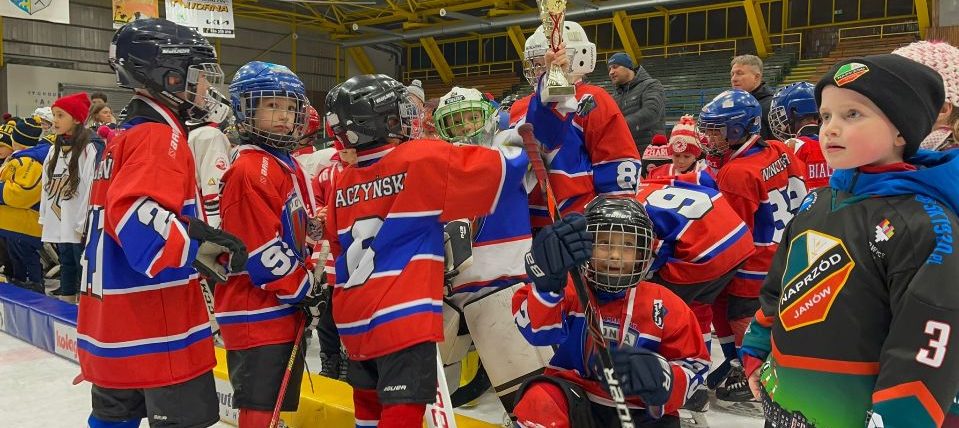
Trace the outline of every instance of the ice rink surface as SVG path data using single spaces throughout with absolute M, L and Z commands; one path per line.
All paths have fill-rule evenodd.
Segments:
M 90 384 L 86 382 L 76 385 L 71 384 L 72 380 L 79 372 L 79 366 L 67 360 L 42 350 L 11 336 L 0 333 L 0 404 L 0 426 L 23 428 L 74 428 L 85 427 L 90 410 Z M 711 428 L 759 428 L 763 426 L 761 420 L 710 411 L 707 415 Z M 492 394 L 486 394 L 480 401 L 477 407 L 461 412 L 475 418 L 498 423 L 502 420 L 503 408 Z M 308 359 L 311 370 L 318 370 L 319 364 L 315 349 L 311 349 Z M 232 427 L 224 423 L 219 423 L 214 427 Z M 145 421 L 140 426 L 148 427 Z

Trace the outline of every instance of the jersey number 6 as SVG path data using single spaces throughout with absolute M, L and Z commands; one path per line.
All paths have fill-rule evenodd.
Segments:
M 352 242 L 346 251 L 346 265 L 349 278 L 343 288 L 348 288 L 363 284 L 368 280 L 374 271 L 375 263 L 375 252 L 371 246 L 373 239 L 379 231 L 382 226 L 384 221 L 377 217 L 373 217 L 356 221 L 351 229 Z

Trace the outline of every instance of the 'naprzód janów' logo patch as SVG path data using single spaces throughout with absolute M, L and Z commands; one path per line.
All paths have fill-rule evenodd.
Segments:
M 841 239 L 815 231 L 807 231 L 793 239 L 790 243 L 785 271 L 783 277 L 784 287 L 782 291 L 780 303 L 780 319 L 786 331 L 818 323 L 825 320 L 833 303 L 846 283 L 855 264 Z
M 837 86 L 841 87 L 856 80 L 863 75 L 869 72 L 868 66 L 860 63 L 853 62 L 844 65 L 839 68 L 834 75 L 834 80 Z

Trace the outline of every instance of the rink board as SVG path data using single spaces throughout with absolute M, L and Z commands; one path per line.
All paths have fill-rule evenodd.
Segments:
M 76 330 L 77 306 L 4 283 L 0 283 L 0 330 L 42 349 L 77 363 Z M 299 408 L 296 412 L 281 414 L 288 427 L 298 428 L 321 427 L 354 427 L 352 390 L 348 384 L 316 375 L 305 374 L 302 384 Z M 214 370 L 219 401 L 221 420 L 236 425 L 237 410 L 231 407 L 233 391 L 228 379 L 225 350 L 216 347 L 217 365 Z M 456 415 L 458 428 L 488 428 L 498 426 L 461 415 Z

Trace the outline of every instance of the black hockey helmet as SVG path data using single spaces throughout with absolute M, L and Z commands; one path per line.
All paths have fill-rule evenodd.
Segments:
M 370 74 L 356 76 L 333 88 L 328 94 L 326 99 L 327 121 L 335 136 L 346 148 L 367 149 L 385 144 L 388 137 L 405 141 L 411 138 L 414 120 L 418 118 L 420 113 L 408 97 L 406 87 L 391 77 L 381 74 Z
M 652 262 L 654 233 L 652 222 L 642 204 L 632 197 L 619 197 L 602 195 L 593 199 L 586 207 L 584 215 L 587 221 L 587 231 L 594 234 L 594 249 L 592 257 L 585 267 L 587 280 L 596 289 L 612 293 L 617 293 L 635 286 L 645 277 Z M 633 263 L 627 263 L 629 253 L 633 255 Z
M 116 74 L 118 86 L 131 89 L 144 89 L 177 110 L 182 119 L 217 121 L 206 117 L 211 112 L 221 116 L 226 107 L 209 93 L 196 94 L 196 84 L 199 79 L 205 79 L 211 86 L 223 83 L 223 73 L 218 64 L 215 49 L 206 39 L 195 30 L 164 19 L 150 18 L 135 20 L 119 28 L 114 35 L 109 51 L 109 64 Z M 190 94 L 185 99 L 175 94 L 182 92 Z M 220 121 L 226 118 L 214 117 Z

